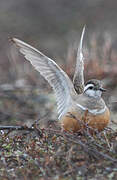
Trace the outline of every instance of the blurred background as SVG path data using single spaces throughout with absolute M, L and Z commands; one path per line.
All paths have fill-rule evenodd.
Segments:
M 49 85 L 34 69 L 17 51 L 9 40 L 9 37 L 16 37 L 26 42 L 35 47 L 54 60 L 68 73 L 71 78 L 73 77 L 77 47 L 79 42 L 81 33 L 84 25 L 86 25 L 86 31 L 84 39 L 83 48 L 85 60 L 85 79 L 95 78 L 100 79 L 104 82 L 104 85 L 109 89 L 104 98 L 108 100 L 106 102 L 114 101 L 115 105 L 115 113 L 116 111 L 117 89 L 117 51 L 117 2 L 108 0 L 73 0 L 75 1 L 67 0 L 25 0 L 18 1 L 14 0 L 1 0 L 0 3 L 0 119 L 1 123 L 7 124 L 12 122 L 17 123 L 24 122 L 36 119 L 40 116 L 40 120 L 45 115 L 50 112 L 50 119 L 56 119 L 55 106 L 55 98 Z M 111 93 L 113 96 L 109 99 Z

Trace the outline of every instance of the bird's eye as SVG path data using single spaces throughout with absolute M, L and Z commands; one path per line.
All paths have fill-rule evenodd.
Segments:
M 89 86 L 89 89 L 93 89 L 92 85 L 90 88 Z

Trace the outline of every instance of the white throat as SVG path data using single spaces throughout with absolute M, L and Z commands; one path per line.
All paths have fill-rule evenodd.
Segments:
M 94 85 L 92 84 L 87 84 L 84 89 L 84 93 L 89 96 L 95 98 L 100 98 L 102 94 L 102 91 L 98 89 L 99 90 L 94 89 Z M 91 88 L 92 88 L 92 89 L 91 90 Z
M 98 98 L 100 98 L 102 94 L 102 91 L 98 90 L 88 89 L 85 91 L 85 94 L 91 97 Z

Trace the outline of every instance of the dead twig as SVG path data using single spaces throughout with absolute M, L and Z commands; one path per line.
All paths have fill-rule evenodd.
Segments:
M 34 127 L 20 126 L 0 126 L 0 130 L 11 130 L 9 131 L 18 130 L 23 130 L 34 131 Z

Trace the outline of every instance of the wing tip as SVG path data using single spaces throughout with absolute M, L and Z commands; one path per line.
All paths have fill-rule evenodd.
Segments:
M 85 32 L 86 28 L 86 23 L 83 27 L 83 31 L 81 32 Z
M 18 39 L 12 37 L 8 37 L 9 42 L 10 42 L 18 46 L 17 41 Z
M 11 42 L 15 43 L 15 38 L 11 37 L 8 37 L 8 40 Z
M 82 50 L 83 42 L 85 32 L 86 28 L 86 23 L 83 28 L 80 41 L 80 45 L 78 46 L 80 46 L 80 50 Z

